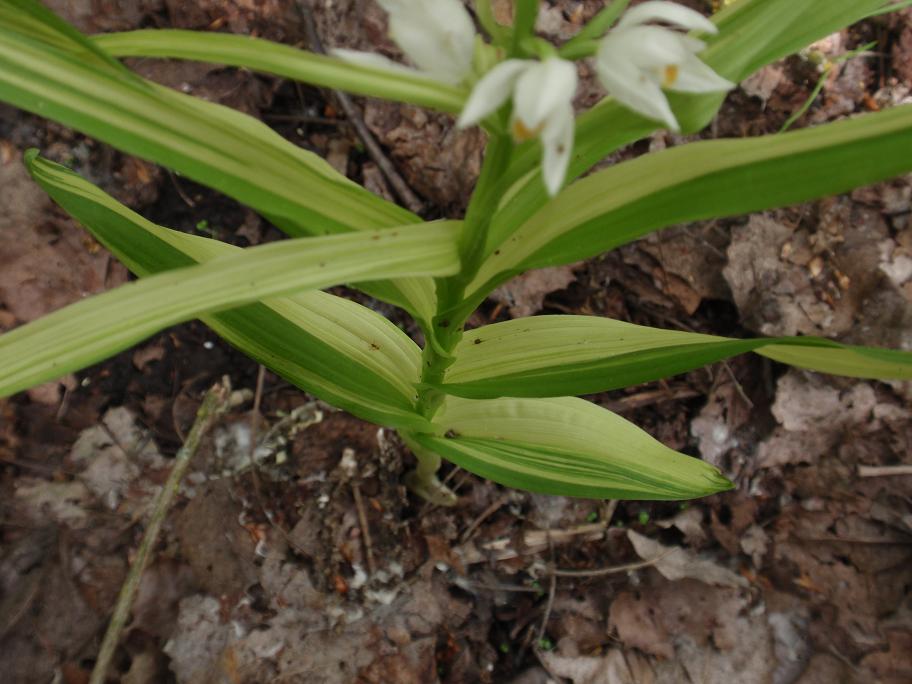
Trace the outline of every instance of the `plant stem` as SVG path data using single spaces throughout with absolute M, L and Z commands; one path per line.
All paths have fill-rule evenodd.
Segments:
M 447 312 L 456 308 L 462 301 L 466 286 L 477 272 L 484 254 L 484 248 L 488 230 L 499 200 L 498 183 L 509 163 L 513 148 L 512 140 L 506 135 L 493 135 L 487 147 L 481 173 L 467 210 L 459 240 L 461 267 L 460 273 L 449 278 L 437 280 L 438 312 L 433 321 L 423 353 L 421 382 L 424 386 L 419 393 L 418 409 L 430 419 L 443 401 L 444 394 L 432 386 L 442 382 L 446 369 L 453 361 L 452 352 L 462 337 L 465 315 L 458 320 L 447 318 Z
M 459 240 L 461 272 L 449 278 L 437 280 L 437 312 L 426 335 L 426 342 L 422 355 L 422 369 L 417 409 L 430 420 L 438 410 L 447 395 L 436 387 L 443 382 L 446 370 L 454 361 L 453 351 L 462 337 L 467 312 L 456 317 L 447 314 L 457 310 L 463 299 L 466 287 L 477 272 L 484 254 L 484 249 L 489 227 L 500 198 L 499 183 L 509 164 L 514 144 L 507 134 L 492 135 L 487 147 L 481 173 L 467 210 Z M 440 462 L 439 456 L 430 454 L 422 449 L 411 448 L 419 462 L 418 468 L 406 477 L 411 480 L 410 489 L 430 500 L 429 493 L 454 502 L 456 497 L 438 482 L 435 474 Z
M 118 596 L 112 616 L 102 642 L 98 656 L 90 678 L 90 684 L 103 684 L 122 631 L 127 621 L 141 578 L 157 540 L 166 515 L 177 493 L 181 480 L 198 448 L 204 434 L 208 431 L 217 415 L 226 408 L 231 389 L 226 383 L 213 386 L 205 396 L 186 441 L 176 455 L 173 466 L 166 482 L 156 499 L 150 519 L 136 556 Z

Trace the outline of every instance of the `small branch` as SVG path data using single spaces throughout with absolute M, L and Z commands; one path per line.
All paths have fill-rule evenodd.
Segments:
M 568 577 L 583 578 L 600 577 L 615 574 L 624 573 L 652 566 L 657 563 L 670 553 L 670 551 L 662 554 L 655 558 L 639 562 L 590 570 L 570 570 L 554 569 L 550 571 L 553 577 Z
M 199 409 L 194 423 L 186 441 L 176 455 L 172 469 L 165 484 L 154 503 L 153 510 L 137 554 L 119 594 L 90 679 L 90 684 L 103 684 L 122 631 L 128 619 L 143 571 L 149 560 L 167 513 L 178 491 L 181 480 L 198 449 L 203 436 L 208 431 L 215 419 L 227 406 L 231 389 L 226 383 L 215 386 L 208 391 Z
M 540 646 L 545 637 L 548 623 L 551 617 L 556 594 L 557 578 L 556 574 L 552 573 L 550 579 L 548 597 L 541 622 L 538 630 L 536 647 Z M 549 533 L 548 537 L 550 561 L 552 568 L 554 564 L 554 547 Z
M 351 125 L 363 143 L 368 153 L 384 175 L 396 194 L 410 212 L 420 214 L 424 208 L 423 202 L 417 197 L 393 165 L 367 127 L 360 113 L 347 93 L 337 90 L 331 90 L 333 95 Z M 297 6 L 304 21 L 311 50 L 318 54 L 325 54 L 311 11 L 304 3 L 298 1 Z
M 872 466 L 858 465 L 858 473 L 859 477 L 879 477 L 912 475 L 912 465 L 876 466 Z
M 483 522 L 510 501 L 511 495 L 507 493 L 501 496 L 491 504 L 470 524 L 461 537 L 460 542 L 464 544 L 470 540 L 477 529 Z
M 356 506 L 362 538 L 365 550 L 366 560 L 370 575 L 373 576 L 376 570 L 372 541 L 362 495 L 358 483 L 352 482 L 352 489 Z

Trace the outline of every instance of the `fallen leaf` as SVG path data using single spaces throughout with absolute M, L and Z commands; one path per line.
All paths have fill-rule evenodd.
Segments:
M 745 587 L 749 584 L 744 578 L 710 560 L 702 558 L 679 547 L 667 547 L 633 530 L 628 530 L 627 535 L 638 555 L 644 560 L 651 561 L 658 572 L 667 579 L 674 581 L 690 578 L 712 585 L 732 587 Z
M 571 283 L 575 281 L 574 269 L 575 265 L 567 265 L 533 270 L 514 278 L 491 293 L 491 298 L 507 307 L 514 318 L 526 317 L 537 313 L 542 307 L 545 297 L 550 293 L 564 289 Z
M 656 681 L 654 673 L 647 660 L 632 653 L 627 654 L 617 649 L 612 649 L 602 657 L 581 656 L 567 657 L 551 652 L 543 652 L 540 657 L 554 675 L 569 678 L 573 684 L 651 684 Z

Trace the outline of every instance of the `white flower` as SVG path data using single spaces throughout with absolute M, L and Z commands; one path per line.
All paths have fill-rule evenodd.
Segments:
M 679 126 L 662 89 L 681 92 L 700 93 L 731 90 L 735 85 L 717 74 L 696 56 L 706 44 L 679 31 L 648 24 L 658 21 L 686 30 L 694 30 L 715 34 L 718 30 L 710 21 L 695 11 L 675 3 L 658 0 L 652 0 L 636 6 L 623 16 L 616 27 L 603 38 L 597 54 L 596 68 L 600 81 L 614 98 L 627 107 L 645 116 L 662 121 L 672 130 L 679 131 Z
M 474 53 L 475 31 L 471 18 L 460 0 L 377 0 L 389 16 L 389 31 L 391 37 L 420 71 L 437 80 L 451 84 L 457 84 L 464 80 L 471 70 Z M 336 49 L 331 52 L 336 56 L 354 63 L 402 71 L 408 68 L 377 54 L 341 49 Z
M 577 86 L 577 72 L 573 63 L 554 57 L 540 61 L 511 59 L 498 64 L 477 83 L 466 103 L 458 122 L 459 127 L 471 126 L 499 108 L 512 96 L 513 109 L 510 127 L 514 139 L 522 142 L 539 136 L 543 147 L 542 171 L 547 190 L 552 197 L 559 191 L 565 177 L 573 145 L 574 117 L 572 102 Z

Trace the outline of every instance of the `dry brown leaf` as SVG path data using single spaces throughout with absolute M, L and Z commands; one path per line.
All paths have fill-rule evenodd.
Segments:
M 112 261 L 111 257 L 72 222 L 56 218 L 51 200 L 30 177 L 18 156 L 0 167 L 0 185 L 3 189 L 4 208 L 0 215 L 0 233 L 3 237 L 3 249 L 0 253 L 0 306 L 12 314 L 21 322 L 28 322 L 89 295 L 126 281 L 126 271 Z
M 701 558 L 694 554 L 679 547 L 667 547 L 633 530 L 628 530 L 627 535 L 638 555 L 644 560 L 651 561 L 658 572 L 667 579 L 674 581 L 689 578 L 713 585 L 731 587 L 746 587 L 748 584 L 746 579 L 710 560 Z
M 573 684 L 654 684 L 655 676 L 647 660 L 634 654 L 627 654 L 615 648 L 602 657 L 587 657 L 583 656 L 565 657 L 552 652 L 541 653 L 541 658 L 553 674 L 570 679 Z
M 514 318 L 526 317 L 537 313 L 542 307 L 545 297 L 550 293 L 564 289 L 571 283 L 575 281 L 574 265 L 566 265 L 530 271 L 511 280 L 498 288 L 491 294 L 491 298 L 507 307 Z

